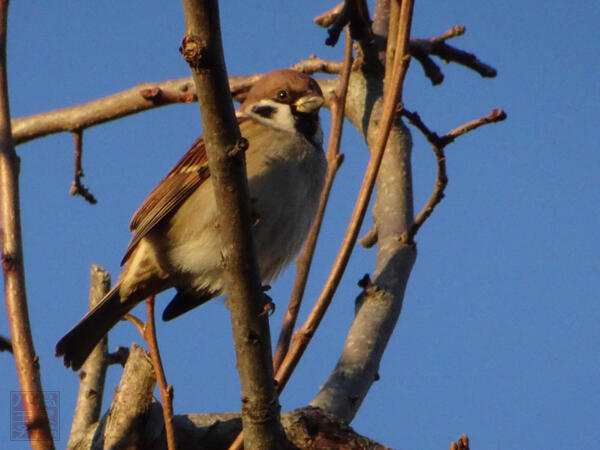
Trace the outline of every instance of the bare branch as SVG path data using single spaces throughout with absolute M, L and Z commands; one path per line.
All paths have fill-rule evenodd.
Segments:
M 78 130 L 73 132 L 75 150 L 74 163 L 74 177 L 70 191 L 70 195 L 75 196 L 79 195 L 92 205 L 98 203 L 95 197 L 81 181 L 81 179 L 84 175 L 82 164 L 82 146 L 83 130 Z
M 327 28 L 332 25 L 339 16 L 345 6 L 345 2 L 343 1 L 331 9 L 314 18 L 314 22 L 318 25 L 324 28 Z
M 144 336 L 145 323 L 141 320 L 132 314 L 125 314 L 127 315 L 123 316 L 123 320 L 124 320 L 128 321 L 134 325 L 142 337 Z
M 454 62 L 460 64 L 477 72 L 483 77 L 494 77 L 498 74 L 494 68 L 482 62 L 474 55 L 446 44 L 447 40 L 465 34 L 466 28 L 462 25 L 456 25 L 438 37 L 426 39 L 419 39 L 413 38 L 410 42 L 410 52 L 412 56 L 420 62 L 423 67 L 425 74 L 431 81 L 433 85 L 438 85 L 443 81 L 444 76 L 439 67 L 430 56 L 437 56 L 447 63 Z
M 94 442 L 91 448 L 144 448 L 144 425 L 146 414 L 150 407 L 156 382 L 155 376 L 150 358 L 146 352 L 136 344 L 132 344 L 130 354 L 124 369 L 123 375 L 113 398 L 110 408 L 101 425 L 103 429 L 94 432 Z M 88 445 L 82 445 L 81 448 L 88 448 Z
M 309 74 L 313 74 L 318 72 L 322 73 L 333 74 L 337 74 L 341 72 L 343 67 L 343 62 L 331 61 L 327 61 L 313 55 L 307 60 L 303 60 L 291 66 L 291 69 L 296 70 L 303 73 Z
M 501 109 L 495 109 L 489 115 L 469 122 L 449 132 L 441 137 L 441 141 L 449 143 L 453 142 L 456 138 L 487 124 L 496 123 L 504 120 L 507 118 L 507 114 Z
M 441 137 L 427 127 L 416 112 L 412 113 L 406 110 L 402 110 L 402 115 L 408 118 L 411 123 L 421 131 L 431 145 L 435 154 L 437 163 L 437 175 L 432 194 L 424 206 L 415 218 L 412 226 L 410 230 L 404 238 L 409 242 L 413 242 L 415 236 L 420 228 L 433 212 L 435 208 L 442 200 L 444 196 L 444 192 L 448 182 L 446 171 L 445 156 L 444 148 L 458 137 L 487 124 L 496 123 L 507 119 L 507 115 L 502 109 L 494 109 L 490 115 L 471 121 L 453 130 Z
M 412 224 L 412 187 L 410 158 L 411 142 L 409 133 L 397 116 L 386 146 L 381 167 L 377 176 L 377 194 L 373 211 L 379 241 L 373 285 L 367 275 L 359 284 L 365 290 L 356 303 L 356 316 L 346 340 L 343 351 L 335 367 L 315 398 L 310 404 L 319 407 L 347 423 L 351 422 L 372 384 L 378 377 L 379 364 L 400 313 L 405 289 L 416 254 L 414 247 L 402 244 L 398 237 Z M 398 27 L 389 21 L 390 34 L 396 28 L 396 44 L 387 50 L 393 51 L 395 63 L 386 69 L 391 78 L 385 85 L 382 108 L 381 94 L 382 74 L 363 71 L 363 78 L 356 80 L 349 110 L 351 120 L 363 133 L 369 145 L 372 155 L 379 149 L 383 124 L 390 102 L 396 99 L 395 85 L 403 78 L 408 62 L 406 45 L 411 19 L 412 2 L 403 1 L 397 16 Z M 367 98 L 372 98 L 373 104 L 367 103 Z
M 14 145 L 21 144 L 35 139 L 62 132 L 74 132 L 151 109 L 167 105 L 179 103 L 189 103 L 197 99 L 193 78 L 186 78 L 150 83 L 143 83 L 128 90 L 82 104 L 12 120 Z M 335 74 L 340 72 L 342 66 L 341 62 L 326 61 L 316 57 L 294 64 L 293 69 L 309 74 L 318 72 Z M 251 86 L 260 78 L 262 74 L 255 74 L 246 76 L 233 76 L 229 78 L 229 84 L 232 95 L 237 101 L 243 101 Z
M 464 434 L 455 442 L 451 443 L 450 448 L 450 450 L 468 450 L 470 449 L 468 437 Z
M 20 214 L 19 183 L 19 160 L 14 148 L 11 127 L 6 66 L 6 41 L 8 6 L 8 0 L 0 0 L 0 219 L 1 259 L 4 276 L 5 299 L 18 378 L 20 386 L 26 426 L 32 448 L 37 449 L 54 448 L 49 422 L 42 392 L 38 357 L 35 353 L 30 326 L 26 294 Z
M 157 341 L 154 313 L 155 295 L 146 299 L 147 311 L 147 320 L 143 335 L 149 347 L 151 357 L 161 396 L 163 413 L 167 442 L 168 450 L 176 450 L 176 446 L 175 433 L 173 423 L 173 387 L 167 383 L 162 363 Z
M 326 45 L 335 46 L 344 27 L 348 25 L 350 30 L 350 34 L 353 40 L 361 41 L 370 39 L 372 35 L 371 28 L 371 22 L 367 4 L 365 0 L 345 0 L 344 3 L 339 5 L 314 19 L 315 23 L 324 27 L 328 27 L 328 33 L 329 37 L 325 40 Z
M 191 78 L 172 80 L 159 83 L 145 83 L 125 91 L 86 103 L 79 105 L 17 119 L 13 120 L 14 140 L 16 145 L 41 137 L 61 132 L 72 132 L 86 128 L 167 104 L 164 100 L 165 98 L 182 99 L 184 94 L 194 92 Z M 152 97 L 148 98 L 147 92 L 158 88 L 163 94 L 161 101 L 155 102 Z
M 129 348 L 120 346 L 116 350 L 116 351 L 108 354 L 108 365 L 120 365 L 124 367 L 128 359 L 129 355 Z
M 377 229 L 375 225 L 373 225 L 369 231 L 361 238 L 358 241 L 359 244 L 365 248 L 370 248 L 374 246 L 377 242 L 378 237 L 377 233 Z
M 329 103 L 332 115 L 332 121 L 327 154 L 328 169 L 316 216 L 304 246 L 302 253 L 296 262 L 296 275 L 293 288 L 287 310 L 283 320 L 279 338 L 273 360 L 274 371 L 277 371 L 287 352 L 300 308 L 314 253 L 331 189 L 337 172 L 343 161 L 343 155 L 339 153 L 343 126 L 345 106 L 353 59 L 352 54 L 352 40 L 348 31 L 347 33 L 345 49 L 344 64 L 337 89 Z
M 6 351 L 12 353 L 13 353 L 12 343 L 11 340 L 3 336 L 0 336 L 0 352 Z
M 279 420 L 280 408 L 273 382 L 273 372 L 268 317 L 261 313 L 263 294 L 259 280 L 259 274 L 250 227 L 251 219 L 248 186 L 245 170 L 245 157 L 242 151 L 232 155 L 231 149 L 238 148 L 242 141 L 230 94 L 222 47 L 218 4 L 216 0 L 183 0 L 186 28 L 186 35 L 183 40 L 181 50 L 192 71 L 201 111 L 208 162 L 215 194 L 219 219 L 222 254 L 225 269 L 224 274 L 241 386 L 244 443 L 247 448 L 275 449 L 281 448 L 286 440 Z
M 72 448 L 80 441 L 87 428 L 99 420 L 101 411 L 106 372 L 109 364 L 108 351 L 108 339 L 106 335 L 97 345 L 86 360 L 79 372 L 79 392 L 67 447 Z M 91 276 L 89 300 L 90 311 L 99 302 L 110 289 L 111 282 L 109 273 L 100 266 L 92 264 L 91 269 Z
M 396 109 L 396 102 L 402 100 L 402 85 L 410 60 L 407 54 L 407 45 L 412 15 L 412 1 L 408 0 L 402 3 L 403 11 L 400 16 L 400 26 L 398 34 L 397 46 L 398 50 L 395 56 L 393 77 L 388 90 L 384 96 L 384 105 L 378 133 L 378 137 L 368 164 L 351 220 L 343 240 L 342 245 L 326 283 L 313 309 L 303 326 L 296 334 L 289 351 L 277 372 L 278 389 L 281 391 L 284 387 L 321 321 L 329 305 L 338 286 L 350 256 L 358 235 L 374 185 L 390 132 Z

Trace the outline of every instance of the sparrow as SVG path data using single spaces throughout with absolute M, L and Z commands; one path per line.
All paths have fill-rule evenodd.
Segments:
M 56 357 L 63 357 L 66 366 L 78 371 L 96 345 L 131 309 L 146 298 L 173 287 L 178 291 L 163 313 L 163 320 L 170 320 L 224 293 L 223 272 L 217 211 L 203 138 L 200 137 L 142 203 L 130 222 L 130 229 L 133 235 L 121 263 L 124 267 L 117 282 L 96 307 L 89 311 L 56 345 Z M 261 281 L 265 284 L 273 280 L 293 259 L 301 248 L 315 216 L 326 173 L 326 162 L 322 146 L 323 135 L 318 114 L 324 100 L 320 87 L 310 76 L 291 70 L 276 70 L 260 78 L 253 86 L 236 114 L 242 136 L 246 138 L 249 144 L 245 154 L 250 199 L 254 221 L 252 229 Z

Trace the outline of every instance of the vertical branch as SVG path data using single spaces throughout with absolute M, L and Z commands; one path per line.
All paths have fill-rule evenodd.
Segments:
M 146 436 L 145 423 L 153 398 L 153 393 L 156 383 L 156 379 L 150 358 L 146 352 L 136 344 L 132 344 L 129 357 L 126 362 L 122 376 L 103 424 L 93 435 L 93 441 L 89 448 L 115 449 L 131 449 L 148 448 L 144 445 Z M 88 448 L 84 443 L 83 448 Z
M 379 242 L 373 284 L 367 279 L 363 283 L 364 291 L 356 302 L 356 316 L 345 343 L 343 351 L 334 369 L 311 404 L 349 424 L 360 407 L 372 384 L 378 377 L 379 364 L 400 313 L 406 285 L 416 256 L 416 246 L 407 244 L 400 238 L 407 233 L 412 223 L 413 213 L 410 155 L 411 143 L 409 132 L 398 119 L 390 136 L 380 171 L 377 177 L 377 197 L 372 210 Z M 405 43 L 409 34 L 412 2 L 404 0 L 398 26 L 390 22 L 390 30 L 398 28 L 395 46 L 387 49 L 394 52 L 394 67 L 386 67 L 386 73 L 393 73 L 394 84 L 403 80 L 408 64 Z M 379 116 L 376 112 L 369 120 L 367 141 L 374 152 L 379 138 L 380 130 L 375 126 Z M 386 84 L 383 107 L 391 99 L 401 100 L 401 88 Z
M 343 156 L 339 152 L 341 140 L 346 99 L 353 59 L 352 54 L 352 40 L 347 29 L 346 37 L 344 63 L 336 93 L 332 96 L 330 108 L 332 116 L 332 121 L 327 156 L 328 167 L 324 186 L 315 219 L 306 241 L 302 252 L 296 262 L 297 269 L 293 288 L 288 306 L 283 322 L 273 361 L 274 370 L 277 371 L 287 352 L 300 308 L 315 249 L 331 189 L 337 172 L 343 161 Z
M 143 336 L 148 344 L 153 365 L 160 392 L 163 407 L 162 407 L 166 433 L 168 450 L 176 450 L 175 433 L 173 423 L 173 387 L 167 383 L 162 363 L 157 341 L 154 313 L 155 297 L 151 296 L 146 299 L 147 313 L 148 318 L 143 330 Z
M 106 335 L 89 355 L 79 372 L 80 381 L 78 397 L 67 447 L 72 449 L 81 439 L 88 427 L 99 420 L 100 416 L 106 372 L 109 365 L 108 344 L 108 339 Z M 91 268 L 91 276 L 89 300 L 90 310 L 99 303 L 110 289 L 111 280 L 108 272 L 100 266 L 93 264 Z
M 373 189 L 396 112 L 397 108 L 397 102 L 402 100 L 402 85 L 407 71 L 410 58 L 407 52 L 408 35 L 412 16 L 412 0 L 404 0 L 401 9 L 399 30 L 396 45 L 398 49 L 403 49 L 395 53 L 393 75 L 388 90 L 384 96 L 384 104 L 377 138 L 363 180 L 350 222 L 332 269 L 324 287 L 313 309 L 303 326 L 294 338 L 290 350 L 278 370 L 276 376 L 279 391 L 283 389 L 314 334 L 328 307 L 338 286 L 355 244 Z
M 268 317 L 261 313 L 263 294 L 259 281 L 258 270 L 250 228 L 251 216 L 243 150 L 247 147 L 247 142 L 240 135 L 229 89 L 222 47 L 217 0 L 183 0 L 186 28 L 181 50 L 192 71 L 202 115 L 207 157 L 215 194 L 219 218 L 222 254 L 225 271 L 224 277 L 230 312 L 242 393 L 242 419 L 244 431 L 244 443 L 247 448 L 273 449 L 282 447 L 285 439 L 279 420 L 280 409 L 274 383 Z
M 78 195 L 82 197 L 91 204 L 96 204 L 97 200 L 87 187 L 83 185 L 81 179 L 84 175 L 82 163 L 83 149 L 83 129 L 78 129 L 72 133 L 74 140 L 74 175 L 72 185 L 69 192 L 73 197 Z
M 37 449 L 54 448 L 46 409 L 43 397 L 38 357 L 35 353 L 30 327 L 26 295 L 20 218 L 18 181 L 19 161 L 14 148 L 11 129 L 6 68 L 6 47 L 8 0 L 0 0 L 0 205 L 2 265 L 4 276 L 6 305 L 17 372 L 22 395 L 26 424 L 32 448 Z

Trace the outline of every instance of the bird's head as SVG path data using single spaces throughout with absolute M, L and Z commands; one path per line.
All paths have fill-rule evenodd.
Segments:
M 299 72 L 287 69 L 281 69 L 266 74 L 254 84 L 240 108 L 237 115 L 250 117 L 264 124 L 283 131 L 299 132 L 315 143 L 321 143 L 322 135 L 318 116 L 318 112 L 324 101 L 322 92 L 317 82 L 309 76 Z

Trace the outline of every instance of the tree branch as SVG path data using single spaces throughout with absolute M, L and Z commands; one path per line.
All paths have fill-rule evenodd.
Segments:
M 13 137 L 15 146 L 39 138 L 62 132 L 71 132 L 82 131 L 87 128 L 159 107 L 180 103 L 190 103 L 197 100 L 193 77 L 179 79 L 144 83 L 130 89 L 82 104 L 24 117 L 12 120 Z M 292 66 L 293 69 L 309 74 L 318 72 L 334 74 L 339 72 L 342 66 L 342 62 L 328 61 L 313 56 Z M 254 83 L 260 78 L 262 74 L 255 74 L 244 76 L 229 76 L 229 85 L 231 93 L 237 101 L 243 101 L 247 93 Z
M 444 192 L 448 182 L 446 167 L 445 147 L 451 143 L 458 137 L 487 124 L 500 122 L 507 118 L 506 113 L 500 109 L 494 109 L 490 115 L 471 121 L 459 127 L 440 137 L 429 129 L 423 122 L 418 114 L 403 110 L 402 114 L 409 119 L 412 124 L 421 131 L 431 145 L 436 157 L 437 165 L 437 176 L 433 191 L 429 199 L 415 218 L 413 223 L 409 231 L 403 238 L 408 243 L 412 243 L 418 231 L 444 197 Z
M 67 447 L 72 448 L 81 440 L 87 428 L 99 420 L 101 411 L 106 372 L 109 365 L 108 348 L 108 338 L 106 335 L 97 345 L 86 360 L 79 372 L 79 392 Z M 108 272 L 99 265 L 92 264 L 89 300 L 90 310 L 99 303 L 110 289 L 111 280 Z
M 268 317 L 260 312 L 263 297 L 250 227 L 251 219 L 244 152 L 235 150 L 243 149 L 247 142 L 241 138 L 231 99 L 222 48 L 218 5 L 216 0 L 197 1 L 193 0 L 183 0 L 186 25 L 186 33 L 181 50 L 192 71 L 202 115 L 207 156 L 216 198 L 221 232 L 221 245 L 225 271 L 225 284 L 230 312 L 242 393 L 242 417 L 245 448 L 275 449 L 284 447 L 285 437 L 279 421 L 280 408 L 273 382 L 273 374 Z
M 384 96 L 383 110 L 379 127 L 377 140 L 367 167 L 351 219 L 336 260 L 324 287 L 313 309 L 301 329 L 296 333 L 289 352 L 277 372 L 278 389 L 281 391 L 284 387 L 321 321 L 328 307 L 339 284 L 357 238 L 375 182 L 383 156 L 392 125 L 396 110 L 396 102 L 402 100 L 402 84 L 408 68 L 409 59 L 406 52 L 410 22 L 412 15 L 412 1 L 403 2 L 403 8 L 408 9 L 400 16 L 401 22 L 397 45 L 399 51 L 395 54 L 393 76 L 388 90 Z
M 342 4 L 314 19 L 317 24 L 324 27 L 328 27 L 328 37 L 325 42 L 326 45 L 335 46 L 344 27 L 348 25 L 351 37 L 354 40 L 361 41 L 370 39 L 371 35 L 371 22 L 367 4 L 365 0 L 345 0 Z
M 446 44 L 446 40 L 463 35 L 466 30 L 465 25 L 456 25 L 438 37 L 426 39 L 419 39 L 413 38 L 410 42 L 410 52 L 412 56 L 420 62 L 424 70 L 425 74 L 431 81 L 433 85 L 437 85 L 443 82 L 444 76 L 439 67 L 430 56 L 437 56 L 447 63 L 454 62 L 460 64 L 477 72 L 483 77 L 494 77 L 498 74 L 494 68 L 480 61 L 475 55 L 456 48 Z
M 35 449 L 54 448 L 49 422 L 43 396 L 38 357 L 35 353 L 29 319 L 25 283 L 20 213 L 19 184 L 19 160 L 15 152 L 12 136 L 9 106 L 6 61 L 6 42 L 8 7 L 8 0 L 0 0 L 0 217 L 1 259 L 4 276 L 5 299 L 13 346 L 13 350 L 24 410 L 24 415 L 31 446 Z
M 277 371 L 287 352 L 300 308 L 312 262 L 315 249 L 332 186 L 336 175 L 343 161 L 343 155 L 339 153 L 343 126 L 345 105 L 353 59 L 352 54 L 352 39 L 347 32 L 345 49 L 344 64 L 338 86 L 329 103 L 332 116 L 329 142 L 326 156 L 328 164 L 326 177 L 315 219 L 307 238 L 302 252 L 296 262 L 296 275 L 287 310 L 283 320 L 278 342 L 273 360 L 274 371 Z
M 74 161 L 74 177 L 70 191 L 70 195 L 74 196 L 78 195 L 82 197 L 91 204 L 96 204 L 97 200 L 87 187 L 82 184 L 81 179 L 84 175 L 82 164 L 82 156 L 83 150 L 82 146 L 83 134 L 83 130 L 75 130 L 73 134 L 75 150 Z
M 167 383 L 162 363 L 157 341 L 156 329 L 154 315 L 155 296 L 152 296 L 146 299 L 147 313 L 148 318 L 144 330 L 143 337 L 146 341 L 149 347 L 151 358 L 158 383 L 162 402 L 162 406 L 166 436 L 168 450 L 174 450 L 177 448 L 173 423 L 173 387 Z
M 378 369 L 380 361 L 400 313 L 405 289 L 416 255 L 414 247 L 403 245 L 398 238 L 400 233 L 407 230 L 412 220 L 412 189 L 410 155 L 411 146 L 410 135 L 400 120 L 396 120 L 389 138 L 377 180 L 378 188 L 373 214 L 379 239 L 375 276 L 376 286 L 367 281 L 363 283 L 365 292 L 357 302 L 355 319 L 350 330 L 341 356 L 337 364 L 311 405 L 316 406 L 348 423 L 352 420 L 372 384 L 378 377 Z M 380 139 L 381 128 L 385 115 L 381 110 L 381 75 L 364 72 L 364 80 L 357 79 L 349 110 L 351 120 L 363 131 L 372 153 L 377 151 Z M 397 16 L 398 26 L 389 23 L 390 32 L 396 33 L 396 44 L 387 51 L 394 52 L 394 66 L 386 71 L 392 74 L 384 96 L 383 112 L 390 100 L 394 98 L 396 89 L 393 85 L 401 80 L 407 68 L 407 45 L 411 19 L 412 2 L 404 0 Z M 374 98 L 371 106 L 364 99 Z
M 451 443 L 450 448 L 450 450 L 468 450 L 470 449 L 468 437 L 464 434 L 455 442 Z
M 6 351 L 10 353 L 13 353 L 12 342 L 7 338 L 3 336 L 0 336 L 0 352 L 2 352 Z
M 100 423 L 98 427 L 91 436 L 91 443 L 88 435 L 78 444 L 78 448 L 102 449 L 107 448 L 145 448 L 144 443 L 146 436 L 144 425 L 151 406 L 156 379 L 149 355 L 139 346 L 132 344 L 129 357 L 125 366 L 121 380 L 114 396 L 109 410 Z

